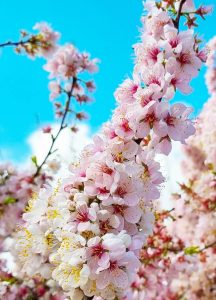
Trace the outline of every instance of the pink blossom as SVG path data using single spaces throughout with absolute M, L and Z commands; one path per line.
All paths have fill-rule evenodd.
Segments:
M 43 133 L 50 133 L 52 129 L 50 125 L 47 126 L 43 128 Z
M 98 277 L 97 280 L 97 287 L 100 289 L 104 289 L 109 283 L 113 283 L 117 288 L 123 289 L 127 288 L 129 282 L 128 279 L 129 272 L 135 269 L 139 266 L 139 262 L 132 252 L 128 252 L 123 255 L 121 259 L 115 260 L 110 260 L 109 267 L 109 268 L 105 270 L 100 272 Z M 126 271 L 122 271 L 125 267 Z
M 84 202 L 79 202 L 79 203 L 76 207 L 76 212 L 74 218 L 76 219 L 74 220 L 77 225 L 77 230 L 80 232 L 87 230 L 89 230 L 91 226 L 91 222 L 93 222 L 95 221 L 97 217 L 96 218 L 97 211 L 97 207 L 96 207 L 92 205 L 92 207 L 88 208 L 87 204 Z
M 41 56 L 47 59 L 47 58 L 51 57 L 58 47 L 57 45 L 57 41 L 58 41 L 60 37 L 60 33 L 52 30 L 52 28 L 45 22 L 39 22 L 41 23 L 36 23 L 34 27 L 32 28 L 39 31 L 39 41 L 41 42 L 41 46 L 38 48 L 38 52 L 37 55 Z
M 58 97 L 61 91 L 61 89 L 59 83 L 55 81 L 51 81 L 49 84 L 49 89 L 51 93 L 50 95 L 50 99 L 52 100 Z
M 135 99 L 134 100 L 134 95 L 136 92 L 139 86 L 139 85 L 132 80 L 130 79 L 126 79 L 119 87 L 116 91 L 115 94 L 115 96 L 118 102 L 127 103 L 133 102 Z
M 135 131 L 136 128 L 136 135 L 138 138 L 142 138 L 146 137 L 149 133 L 152 128 L 156 134 L 160 136 L 162 136 L 166 135 L 165 126 L 164 122 L 163 121 L 163 117 L 166 113 L 167 109 L 167 107 L 166 103 L 162 102 L 160 103 L 155 101 L 151 101 L 137 112 L 136 113 L 132 111 L 131 113 L 130 124 L 134 131 Z
M 89 55 L 85 53 L 81 54 L 78 52 L 76 48 L 72 45 L 68 44 L 59 48 L 52 58 L 49 59 L 47 63 L 43 68 L 49 72 L 50 72 L 50 78 L 56 77 L 59 78 L 67 79 L 70 77 L 76 77 L 78 73 L 82 72 L 86 70 L 90 72 L 93 72 L 97 70 L 96 66 L 96 62 L 95 60 L 91 61 L 89 59 Z
M 164 119 L 166 123 L 167 127 L 167 135 L 172 139 L 176 141 L 181 141 L 183 144 L 187 138 L 191 135 L 195 133 L 195 129 L 188 118 L 188 116 L 191 112 L 192 110 L 184 105 L 179 103 L 180 104 L 175 104 L 170 108 L 170 112 L 168 112 Z

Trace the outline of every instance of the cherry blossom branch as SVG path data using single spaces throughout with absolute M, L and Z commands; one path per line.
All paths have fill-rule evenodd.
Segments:
M 86 82 L 78 77 L 78 74 L 86 71 L 92 73 L 97 71 L 96 63 L 97 59 L 89 60 L 89 53 L 79 53 L 74 46 L 70 44 L 61 47 L 56 44 L 60 36 L 58 32 L 53 31 L 51 27 L 46 22 L 42 22 L 37 24 L 32 28 L 40 32 L 33 34 L 29 34 L 28 32 L 22 31 L 20 41 L 16 42 L 10 41 L 0 44 L 0 47 L 15 46 L 17 53 L 24 53 L 31 57 L 44 57 L 47 61 L 44 67 L 50 74 L 50 78 L 55 78 L 49 84 L 49 88 L 51 92 L 50 99 L 52 100 L 58 97 L 61 93 L 65 93 L 68 97 L 64 108 L 62 108 L 62 104 L 58 102 L 55 102 L 56 110 L 56 115 L 62 119 L 59 129 L 56 135 L 51 134 L 52 141 L 49 150 L 41 164 L 37 164 L 37 158 L 33 155 L 32 161 L 36 167 L 36 171 L 31 178 L 35 179 L 39 175 L 42 168 L 51 154 L 52 154 L 57 150 L 53 150 L 54 145 L 61 131 L 66 127 L 65 120 L 69 112 L 70 113 L 74 113 L 76 120 L 84 120 L 87 116 L 82 112 L 76 112 L 71 110 L 70 107 L 71 98 L 73 95 L 73 90 L 75 86 L 78 90 L 80 86 L 78 83 L 79 80 L 85 88 L 80 88 L 75 97 L 78 103 L 86 103 L 91 100 L 89 96 L 83 92 L 85 90 L 91 93 L 95 88 L 94 81 L 88 81 Z M 56 75 L 52 67 L 54 61 L 54 66 L 58 61 L 58 55 L 65 57 L 70 57 L 70 59 L 62 62 L 65 71 L 59 72 L 58 76 L 58 80 L 56 80 Z M 44 129 L 44 133 L 50 133 L 52 128 Z M 70 129 L 74 132 L 76 132 L 75 126 Z M 71 62 L 71 56 L 75 60 Z M 70 61 L 70 66 L 68 62 L 68 61 Z
M 7 47 L 16 47 L 16 49 L 15 49 L 17 53 L 24 53 L 31 57 L 37 57 L 35 56 L 41 57 L 48 58 L 49 55 L 55 50 L 57 46 L 57 42 L 60 36 L 61 35 L 57 32 L 53 31 L 51 27 L 45 22 L 39 22 L 41 23 L 36 23 L 33 29 L 38 31 L 35 33 L 31 34 L 26 31 L 22 30 L 20 33 L 20 40 L 16 42 L 10 41 L 10 40 L 6 42 L 0 44 L 0 48 Z
M 39 175 L 42 168 L 46 162 L 50 155 L 51 155 L 57 150 L 53 150 L 53 148 L 58 137 L 63 129 L 67 127 L 67 126 L 65 123 L 66 118 L 68 113 L 70 110 L 70 105 L 73 94 L 73 91 L 77 81 L 77 78 L 73 76 L 72 81 L 71 90 L 68 92 L 66 92 L 68 96 L 68 99 L 67 99 L 65 108 L 60 125 L 60 126 L 55 136 L 52 135 L 52 141 L 49 149 L 44 159 L 40 165 L 36 165 L 37 168 L 35 173 L 33 176 L 33 178 L 35 178 Z
M 185 5 L 186 0 L 181 0 L 179 6 L 176 18 L 174 21 L 174 26 L 177 28 L 175 29 L 179 29 L 179 24 L 182 10 L 184 3 Z

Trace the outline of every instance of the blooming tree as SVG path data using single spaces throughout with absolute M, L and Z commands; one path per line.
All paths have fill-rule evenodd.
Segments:
M 197 74 L 207 54 L 200 47 L 199 42 L 192 30 L 179 31 L 180 16 L 186 16 L 187 26 L 192 27 L 190 9 L 193 9 L 193 15 L 204 15 L 208 10 L 204 8 L 196 10 L 189 1 L 148 1 L 145 5 L 146 15 L 142 18 L 143 28 L 140 42 L 134 46 L 135 58 L 133 77 L 125 80 L 115 92 L 117 106 L 113 113 L 111 120 L 104 125 L 101 134 L 94 137 L 92 144 L 83 149 L 79 163 L 71 167 L 71 176 L 60 181 L 56 187 L 43 189 L 31 200 L 23 216 L 25 224 L 19 229 L 16 248 L 19 261 L 19 270 L 31 277 L 39 275 L 49 280 L 51 278 L 60 285 L 69 299 L 122 299 L 127 296 L 127 290 L 133 280 L 140 263 L 140 251 L 144 244 L 148 243 L 148 238 L 153 232 L 155 219 L 154 204 L 160 195 L 160 184 L 165 181 L 160 169 L 160 164 L 154 159 L 157 153 L 168 155 L 171 149 L 172 140 L 184 143 L 187 138 L 196 131 L 188 116 L 192 110 L 181 103 L 170 104 L 169 100 L 173 98 L 177 89 L 186 94 L 191 93 L 190 82 Z M 70 71 L 65 67 L 56 70 L 56 59 L 45 66 L 53 76 L 65 74 Z M 75 74 L 72 82 L 79 82 Z M 61 48 L 57 55 L 62 56 Z M 52 86 L 52 92 L 57 91 Z

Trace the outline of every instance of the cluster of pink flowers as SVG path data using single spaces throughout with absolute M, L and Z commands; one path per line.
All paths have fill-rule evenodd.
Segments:
M 215 68 L 214 54 L 216 50 L 215 37 L 209 43 L 210 54 L 207 60 L 207 85 L 212 95 L 204 107 L 196 122 L 196 134 L 187 140 L 187 145 L 184 147 L 186 156 L 183 166 L 187 183 L 181 184 L 181 193 L 175 194 L 173 196 L 174 211 L 170 214 L 160 214 L 152 236 L 148 239 L 148 243 L 143 249 L 141 254 L 143 265 L 139 270 L 126 299 L 165 300 L 178 300 L 182 299 L 199 300 L 197 299 L 208 300 L 215 299 L 216 295 L 216 239 L 215 235 L 216 229 L 216 165 L 215 138 L 216 134 L 214 125 L 212 123 L 216 115 L 215 83 L 213 79 Z M 170 216 L 174 221 L 167 221 L 164 216 Z
M 6 45 L 12 46 L 16 46 L 16 52 L 19 53 L 25 53 L 31 57 L 33 58 L 37 56 L 40 57 L 48 58 L 55 52 L 58 47 L 57 43 L 60 37 L 60 33 L 53 30 L 50 26 L 50 25 L 45 22 L 36 23 L 33 29 L 38 31 L 38 33 L 32 34 L 24 30 L 21 31 L 21 39 L 20 41 L 15 43 L 11 42 L 6 43 Z
M 95 90 L 95 85 L 93 80 L 86 80 L 87 76 L 84 74 L 84 80 L 82 77 L 82 73 L 90 73 L 96 72 L 98 68 L 97 65 L 98 59 L 90 59 L 90 55 L 85 52 L 82 53 L 70 43 L 62 46 L 58 45 L 53 53 L 48 58 L 44 67 L 45 70 L 49 72 L 49 78 L 53 79 L 49 83 L 50 99 L 54 101 L 55 116 L 60 119 L 60 126 L 56 133 L 50 125 L 43 127 L 43 133 L 50 135 L 51 139 L 50 147 L 47 155 L 42 163 L 38 164 L 36 159 L 35 164 L 37 168 L 36 175 L 38 174 L 45 163 L 47 163 L 47 159 L 55 150 L 54 145 L 61 131 L 67 127 L 75 134 L 78 130 L 77 121 L 86 120 L 88 116 L 85 112 L 81 111 L 79 107 L 86 103 L 90 102 L 91 100 L 90 94 Z M 54 167 L 59 167 L 58 160 L 57 162 Z
M 23 279 L 16 277 L 12 274 L 8 272 L 5 261 L 1 260 L 0 263 L 0 295 L 1 299 L 8 300 L 28 300 L 32 299 L 32 300 L 36 299 L 47 300 L 66 300 L 65 296 L 61 292 L 58 288 L 52 286 L 52 282 L 46 282 L 37 276 L 33 279 L 26 279 L 28 278 Z
M 15 230 L 16 226 L 22 222 L 22 218 L 21 217 L 24 209 L 29 199 L 36 190 L 37 192 L 50 177 L 43 174 L 34 179 L 32 176 L 32 173 L 24 171 L 22 172 L 18 171 L 15 167 L 9 164 L 0 165 L 0 237 L 1 251 L 4 247 L 4 242 L 7 237 L 11 237 Z
M 215 144 L 216 142 L 215 135 L 216 137 L 215 127 L 212 123 L 216 115 L 216 102 L 215 83 L 213 79 L 215 68 L 215 62 L 213 58 L 215 54 L 216 50 L 215 38 L 209 42 L 210 55 L 207 61 L 208 69 L 206 79 L 211 97 L 205 105 L 197 120 L 196 129 L 196 134 L 188 140 L 188 144 L 185 148 L 186 158 L 183 164 L 186 175 L 187 183 L 181 185 L 182 193 L 175 195 L 175 215 L 177 219 L 172 228 L 173 235 L 183 239 L 186 245 L 195 245 L 200 249 L 207 248 L 201 258 L 196 264 L 193 272 L 188 272 L 187 276 L 182 274 L 176 284 L 177 288 L 184 291 L 189 299 L 214 299 L 216 296 L 216 289 L 215 285 L 216 279 L 216 239 L 215 235 L 216 229 L 216 158 Z
M 185 236 L 180 234 L 182 239 L 177 236 L 181 229 L 179 225 L 176 235 L 168 232 L 170 228 L 175 227 L 179 220 L 176 215 L 173 220 L 173 213 L 167 212 L 162 212 L 157 214 L 157 221 L 152 236 L 149 237 L 146 244 L 141 252 L 142 265 L 139 269 L 135 278 L 127 295 L 124 299 L 127 300 L 166 300 L 176 300 L 185 299 L 196 300 L 200 299 L 205 300 L 209 300 L 214 299 L 215 295 L 215 243 L 204 245 L 204 240 L 196 246 L 191 246 L 192 240 L 185 240 Z M 189 224 L 187 224 L 187 229 L 190 230 Z M 185 219 L 182 215 L 180 220 Z M 172 220 L 170 223 L 170 217 Z
M 90 59 L 90 55 L 86 52 L 80 53 L 73 44 L 68 44 L 61 46 L 57 43 L 60 37 L 59 33 L 52 30 L 50 26 L 44 22 L 36 24 L 33 29 L 39 30 L 38 34 L 29 35 L 28 33 L 22 31 L 22 35 L 27 36 L 27 40 L 24 42 L 19 42 L 19 47 L 24 48 L 25 52 L 33 56 L 41 56 L 47 60 L 44 69 L 50 73 L 49 77 L 53 80 L 49 83 L 50 95 L 51 101 L 57 98 L 61 101 L 55 101 L 54 103 L 55 113 L 57 117 L 66 119 L 67 115 L 72 114 L 76 120 L 81 121 L 86 119 L 87 117 L 86 113 L 77 110 L 77 106 L 73 104 L 72 108 L 70 104 L 70 98 L 74 97 L 76 99 L 76 103 L 81 104 L 90 102 L 91 100 L 90 94 L 95 90 L 95 83 L 91 80 L 84 80 L 80 78 L 80 74 L 86 72 L 92 73 L 97 71 L 97 59 Z M 43 132 L 52 134 L 52 129 L 49 125 L 43 128 Z M 74 123 L 71 127 L 72 132 L 76 132 L 78 128 Z M 67 98 L 64 104 L 62 102 L 61 95 L 66 94 Z M 66 124 L 61 124 L 65 127 L 66 127 Z
M 48 285 L 39 279 L 23 278 L 16 276 L 10 271 L 11 267 L 12 251 L 11 243 L 13 244 L 16 233 L 17 226 L 23 225 L 22 215 L 28 201 L 32 196 L 37 191 L 52 178 L 44 173 L 34 178 L 32 172 L 24 170 L 20 171 L 10 164 L 4 164 L 0 166 L 0 255 L 6 255 L 7 260 L 3 261 L 0 261 L 0 298 L 7 300 L 24 300 L 28 299 L 55 300 L 61 300 L 65 299 L 55 288 Z M 8 261 L 10 262 L 8 266 Z
M 142 299 L 149 300 L 177 300 L 175 293 L 171 291 L 170 285 L 179 269 L 183 269 L 186 261 L 183 250 L 185 246 L 182 240 L 175 238 L 175 239 L 167 232 L 166 223 L 167 220 L 172 217 L 171 212 L 163 211 L 164 212 L 157 213 L 155 226 L 152 235 L 148 237 L 146 245 L 143 248 L 141 252 L 141 257 L 142 265 L 138 270 L 136 276 L 133 281 L 126 297 L 125 300 L 138 300 Z
M 61 47 L 58 43 L 60 37 L 60 33 L 55 31 L 45 22 L 39 22 L 32 28 L 39 32 L 33 34 L 23 30 L 21 32 L 21 40 L 18 42 L 8 42 L 0 45 L 0 47 L 11 46 L 16 46 L 16 53 L 23 53 L 28 55 L 33 58 L 38 57 L 43 57 L 47 61 L 44 67 L 44 69 L 50 73 L 50 78 L 53 79 L 49 84 L 50 94 L 50 99 L 53 100 L 60 97 L 61 95 L 66 94 L 67 98 L 64 105 L 61 101 L 55 101 L 54 105 L 57 117 L 62 118 L 67 118 L 63 115 L 73 114 L 76 121 L 86 120 L 87 116 L 84 112 L 78 111 L 76 106 L 71 107 L 68 103 L 71 97 L 75 98 L 77 103 L 81 104 L 86 103 L 91 101 L 90 93 L 95 90 L 95 83 L 91 80 L 86 80 L 79 78 L 80 74 L 86 72 L 92 73 L 97 71 L 97 67 L 98 59 L 90 59 L 90 55 L 85 52 L 81 53 L 71 44 L 67 44 Z M 52 129 L 50 126 L 46 126 L 43 131 L 46 133 L 52 133 Z M 78 130 L 77 126 L 74 124 L 71 128 L 74 133 Z
M 199 49 L 197 41 L 192 30 L 179 32 L 176 24 L 169 15 L 165 2 L 148 1 L 145 7 L 148 13 L 143 19 L 142 41 L 134 46 L 136 58 L 133 79 L 126 79 L 115 93 L 118 105 L 114 111 L 111 121 L 105 124 L 100 135 L 95 136 L 92 144 L 83 149 L 79 163 L 71 167 L 71 176 L 61 182 L 53 191 L 47 188 L 41 191 L 38 196 L 30 201 L 26 212 L 23 216 L 26 223 L 18 233 L 17 251 L 22 272 L 32 276 L 39 274 L 45 278 L 54 278 L 71 299 L 82 299 L 86 297 L 97 299 L 121 299 L 132 281 L 140 264 L 140 251 L 154 229 L 154 201 L 160 197 L 160 185 L 164 180 L 160 170 L 160 165 L 155 159 L 156 153 L 170 154 L 172 140 L 183 143 L 195 131 L 192 123 L 188 117 L 191 109 L 180 103 L 171 105 L 168 101 L 172 99 L 177 88 L 186 94 L 191 91 L 189 84 L 193 77 L 197 75 L 205 56 L 205 52 Z M 74 78 L 74 68 L 68 67 L 67 54 L 75 51 L 70 46 L 56 52 L 56 57 L 48 63 L 46 68 L 55 76 L 67 77 L 68 74 Z
M 127 131 L 128 138 L 131 138 L 134 134 L 136 138 L 146 138 L 152 128 L 151 142 L 152 147 L 163 153 L 168 154 L 171 149 L 171 140 L 181 141 L 183 144 L 190 135 L 194 133 L 194 129 L 187 117 L 191 111 L 182 104 L 176 104 L 170 107 L 168 100 L 172 99 L 177 89 L 186 95 L 191 92 L 190 82 L 198 73 L 203 61 L 206 61 L 206 52 L 198 47 L 199 43 L 196 39 L 192 30 L 188 30 L 179 32 L 174 23 L 165 9 L 166 3 L 162 1 L 159 9 L 157 4 L 153 1 L 148 1 L 145 5 L 148 10 L 148 16 L 143 18 L 144 30 L 142 34 L 142 42 L 134 45 L 136 59 L 133 80 L 127 79 L 115 93 L 117 100 L 121 105 L 116 112 L 125 116 L 113 125 L 120 127 L 120 131 Z M 127 113 L 127 107 L 130 108 Z
M 215 94 L 216 92 L 216 37 L 213 37 L 208 43 L 209 52 L 207 62 L 206 60 L 206 64 L 208 68 L 206 74 L 206 83 L 210 94 Z
M 178 17 L 182 17 L 186 19 L 185 25 L 189 28 L 197 27 L 199 25 L 195 22 L 197 22 L 198 17 L 200 17 L 205 20 L 205 16 L 211 13 L 213 9 L 213 7 L 209 5 L 200 5 L 197 9 L 194 3 L 194 0 L 182 0 L 184 1 L 178 0 L 165 0 L 164 3 L 165 1 L 167 5 L 171 10 L 171 11 L 175 12 L 176 8 L 180 7 L 182 4 L 182 8 L 181 13 Z
M 49 59 L 44 67 L 44 69 L 50 73 L 50 78 L 54 79 L 49 83 L 50 95 L 50 99 L 53 100 L 60 97 L 62 94 L 66 94 L 68 98 L 69 97 L 73 97 L 79 105 L 90 102 L 91 100 L 89 93 L 93 92 L 95 88 L 95 84 L 92 80 L 86 81 L 80 78 L 80 74 L 86 72 L 92 73 L 97 71 L 97 59 L 90 60 L 90 57 L 88 53 L 81 53 L 71 44 L 66 44 L 66 45 L 59 47 L 53 56 Z M 75 103 L 72 107 L 68 107 L 67 113 L 68 112 L 75 116 L 75 120 L 84 120 L 88 117 L 83 111 L 77 112 Z M 59 101 L 55 101 L 54 104 L 56 111 L 56 116 L 62 118 L 64 115 L 66 103 L 64 107 Z M 76 132 L 77 128 L 74 124 L 71 129 Z

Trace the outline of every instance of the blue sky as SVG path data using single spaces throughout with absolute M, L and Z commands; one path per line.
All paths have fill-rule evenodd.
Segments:
M 115 89 L 127 75 L 131 74 L 133 65 L 132 60 L 132 46 L 138 39 L 139 35 L 140 17 L 142 13 L 142 0 L 64 0 L 60 1 L 42 0 L 32 1 L 20 0 L 0 1 L 0 43 L 9 40 L 17 41 L 19 29 L 25 29 L 30 30 L 37 21 L 46 21 L 62 34 L 62 42 L 72 42 L 81 50 L 87 50 L 93 57 L 97 57 L 101 60 L 99 73 L 94 76 L 98 91 L 94 94 L 95 102 L 88 106 L 87 110 L 91 117 L 89 121 L 92 131 L 96 131 L 110 116 L 115 104 L 113 93 Z M 30 133 L 38 128 L 38 121 L 42 124 L 54 121 L 52 104 L 49 100 L 48 83 L 48 75 L 42 68 L 44 61 L 39 59 L 33 61 L 23 56 L 16 56 L 11 47 L 0 51 L 0 89 L 1 97 L 0 126 L 0 159 L 12 159 L 17 161 L 22 160 L 30 152 L 26 140 Z M 189 96 L 177 95 L 176 99 L 192 104 L 195 108 L 195 114 L 199 112 L 203 103 L 208 97 L 204 81 L 204 67 L 199 77 L 193 80 L 194 93 Z M 199 32 L 206 41 L 216 34 L 215 27 L 216 11 L 204 21 L 200 20 Z M 211 4 L 209 0 L 201 2 L 205 4 Z

